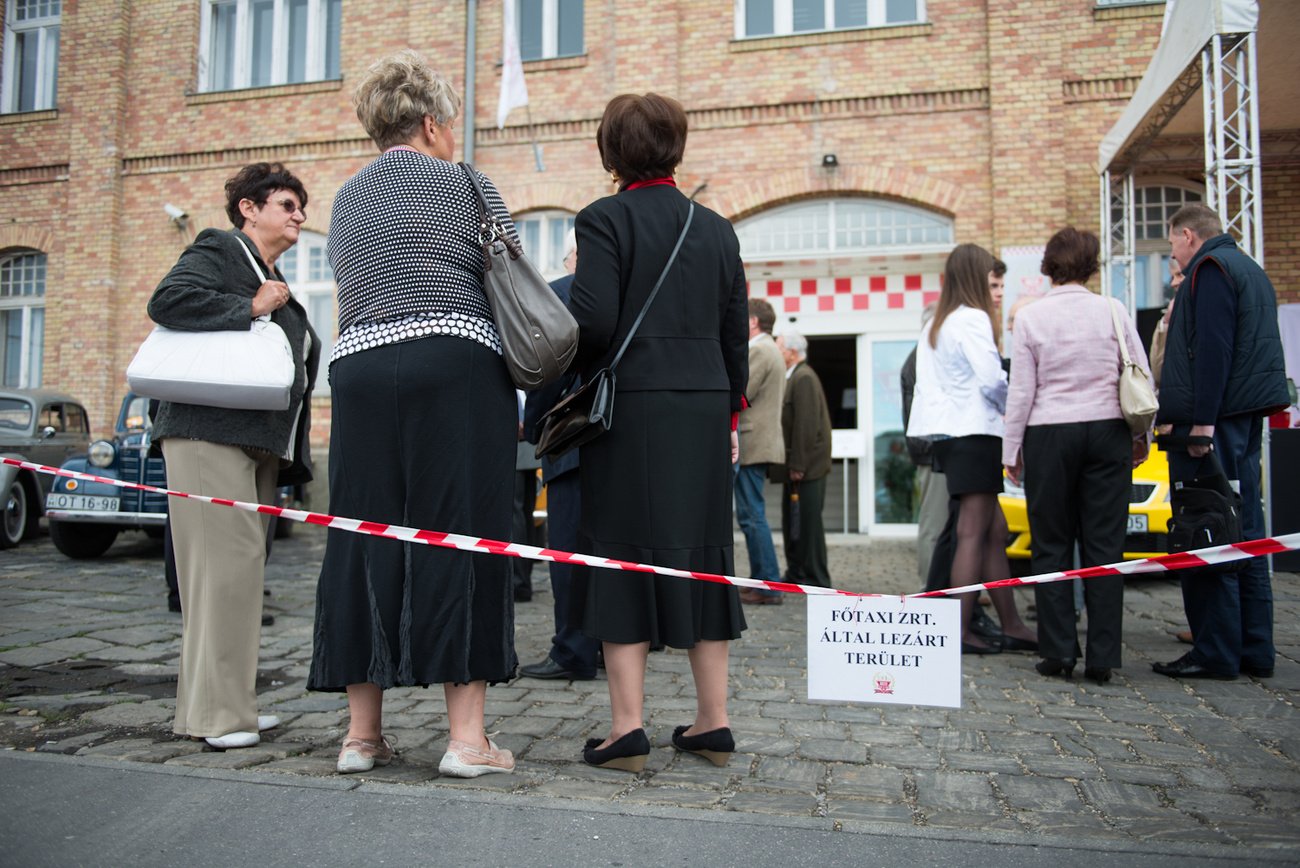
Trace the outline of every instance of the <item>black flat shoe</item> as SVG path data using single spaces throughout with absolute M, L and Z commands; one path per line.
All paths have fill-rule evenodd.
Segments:
M 1070 681 L 1073 677 L 1073 671 L 1076 664 L 1076 659 L 1045 658 L 1039 661 L 1035 666 L 1036 671 L 1043 676 L 1048 677 L 1060 674 L 1065 679 Z
M 675 728 L 672 738 L 674 746 L 683 751 L 697 754 L 709 760 L 717 767 L 726 766 L 735 747 L 735 743 L 731 730 L 725 727 L 708 732 L 691 736 L 684 735 L 689 726 L 683 725 Z
M 1011 636 L 1003 635 L 1002 648 L 1007 651 L 1020 651 L 1037 652 L 1039 647 L 1037 641 L 1033 641 Z
M 1112 674 L 1112 670 L 1108 668 L 1094 667 L 1087 667 L 1084 671 L 1085 678 L 1095 681 L 1098 685 L 1102 685 L 1111 680 Z
M 638 729 L 624 735 L 604 749 L 597 748 L 604 739 L 587 739 L 584 751 L 584 759 L 587 764 L 605 768 L 611 768 L 633 772 L 642 772 L 650 747 L 644 729 Z
M 961 654 L 989 655 L 1002 653 L 1003 649 L 1000 645 L 977 646 L 963 641 L 961 644 Z

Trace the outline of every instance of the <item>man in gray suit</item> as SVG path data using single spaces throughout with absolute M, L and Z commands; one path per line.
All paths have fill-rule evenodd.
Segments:
M 781 423 L 781 412 L 785 386 L 785 365 L 772 333 L 776 317 L 773 308 L 766 300 L 751 297 L 748 301 L 749 325 L 749 376 L 745 392 L 748 406 L 740 412 L 738 426 L 740 455 L 735 478 L 735 493 L 737 521 L 746 539 L 751 577 L 768 581 L 780 581 L 780 573 L 770 528 L 766 519 L 763 486 L 769 464 L 782 464 L 786 458 Z M 738 593 L 742 602 L 753 604 L 781 604 L 782 592 L 745 588 Z

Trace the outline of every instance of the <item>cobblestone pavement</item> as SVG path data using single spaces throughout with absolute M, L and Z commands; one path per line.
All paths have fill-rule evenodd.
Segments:
M 1039 677 L 1031 654 L 963 658 L 963 707 L 958 710 L 812 702 L 805 699 L 805 608 L 793 597 L 782 606 L 746 607 L 751 629 L 733 646 L 731 720 L 739 748 L 725 769 L 671 748 L 670 731 L 693 717 L 693 691 L 685 652 L 651 654 L 646 709 L 653 753 L 640 775 L 587 767 L 579 755 L 584 738 L 608 728 L 608 696 L 603 682 L 520 680 L 488 691 L 488 727 L 518 757 L 517 773 L 467 780 L 439 778 L 436 767 L 447 737 L 442 689 L 394 689 L 385 696 L 385 722 L 401 753 L 392 765 L 356 779 L 496 791 L 526 800 L 549 797 L 808 818 L 829 829 L 858 821 L 1010 835 L 1053 835 L 1129 844 L 1145 841 L 1231 845 L 1274 858 L 1297 849 L 1300 832 L 1300 576 L 1275 576 L 1279 656 L 1276 678 L 1227 682 L 1174 681 L 1151 673 L 1150 662 L 1175 658 L 1186 650 L 1172 635 L 1185 626 L 1176 580 L 1131 580 L 1125 597 L 1125 665 L 1106 686 Z M 267 571 L 268 605 L 277 623 L 263 630 L 259 683 L 262 711 L 278 713 L 284 722 L 255 748 L 217 752 L 170 734 L 181 617 L 167 611 L 159 543 L 128 533 L 101 559 L 76 563 L 58 554 L 46 537 L 0 555 L 0 744 L 11 748 L 204 768 L 249 769 L 244 775 L 330 776 L 348 716 L 342 695 L 306 693 L 315 583 L 325 532 L 299 525 L 292 540 L 278 542 Z M 915 587 L 914 542 L 837 536 L 831 540 L 831 572 L 844 590 L 904 593 Z M 517 645 L 522 663 L 540 661 L 549 647 L 552 614 L 544 564 L 536 566 L 534 601 L 517 606 Z M 744 545 L 738 544 L 738 571 L 744 573 Z M 1022 611 L 1033 595 L 1019 595 Z

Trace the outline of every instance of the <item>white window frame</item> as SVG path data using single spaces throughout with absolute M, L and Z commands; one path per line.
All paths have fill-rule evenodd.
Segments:
M 856 24 L 840 27 L 834 25 L 834 0 L 825 0 L 824 21 L 830 25 L 818 30 L 794 30 L 794 0 L 773 0 L 774 32 L 750 35 L 745 32 L 746 10 L 747 0 L 734 0 L 735 18 L 735 40 L 770 38 L 782 36 L 800 35 L 846 29 L 862 29 L 923 23 L 927 21 L 927 0 L 917 0 L 917 18 L 912 22 L 886 22 L 886 0 L 867 0 L 867 25 Z
M 235 22 L 234 67 L 232 90 L 288 84 L 289 42 L 289 19 L 288 0 L 274 0 L 271 81 L 265 84 L 252 85 L 252 0 L 233 0 L 236 8 Z M 327 52 L 326 11 L 327 0 L 308 0 L 306 58 L 303 82 L 325 81 Z M 214 8 L 231 0 L 201 0 L 199 47 L 199 92 L 224 91 L 213 79 Z
M 282 255 L 278 263 L 294 295 L 307 311 L 309 320 L 321 343 L 321 357 L 327 360 L 337 338 L 337 287 L 326 252 L 327 236 L 306 230 L 300 230 L 298 242 Z M 311 253 L 319 251 L 322 274 L 314 281 L 310 272 Z M 315 310 L 321 310 L 321 316 L 312 316 Z
M 1168 221 L 1182 205 L 1205 201 L 1205 188 L 1181 178 L 1162 176 L 1135 179 L 1135 199 L 1142 199 L 1140 203 L 1135 202 L 1134 250 L 1135 290 L 1141 287 L 1146 291 L 1138 296 L 1135 302 L 1138 309 L 1149 309 L 1164 306 L 1168 300 L 1170 246 L 1168 240 Z M 1157 224 L 1147 216 L 1146 208 L 1152 207 L 1145 201 L 1148 188 L 1161 190 L 1162 217 L 1159 222 L 1161 230 L 1156 238 L 1146 237 L 1145 229 Z M 1168 201 L 1168 190 L 1182 191 L 1181 201 Z M 1142 229 L 1142 237 L 1137 236 Z
M 58 39 L 53 37 L 51 27 L 61 32 L 61 1 L 59 5 L 60 13 L 17 21 L 18 2 L 11 0 L 6 5 L 4 44 L 3 86 L 0 90 L 0 113 L 12 113 L 22 111 L 41 111 L 55 108 L 57 89 L 58 58 L 59 50 Z M 30 109 L 20 109 L 17 104 L 18 72 L 15 66 L 17 33 L 32 31 L 38 33 L 36 87 L 34 106 Z
M 48 271 L 48 261 L 45 254 L 37 250 L 21 249 L 7 251 L 0 255 L 0 264 L 31 256 L 40 257 L 42 272 L 39 282 L 39 291 L 29 295 L 0 296 L 0 311 L 19 312 L 21 317 L 20 351 L 19 368 L 16 386 L 0 385 L 0 388 L 40 388 L 43 380 L 45 288 Z M 33 323 L 34 315 L 39 310 L 41 315 L 41 333 L 38 345 L 34 344 Z M 0 384 L 3 384 L 4 370 L 0 364 Z M 3 335 L 0 335 L 0 352 L 3 352 Z
M 741 256 L 747 261 L 782 259 L 812 259 L 861 255 L 886 255 L 937 252 L 947 253 L 953 248 L 955 231 L 952 219 L 927 210 L 888 200 L 860 197 L 842 197 L 804 201 L 767 210 L 739 222 L 735 226 L 741 245 Z M 837 207 L 857 204 L 867 205 L 889 211 L 918 216 L 934 224 L 944 233 L 940 241 L 891 244 L 841 246 L 838 242 Z M 793 212 L 803 212 L 811 216 L 816 208 L 825 208 L 826 245 L 813 247 L 763 248 L 755 244 L 766 221 L 785 218 Z
M 545 279 L 552 281 L 567 274 L 567 270 L 563 261 L 563 251 L 555 252 L 550 243 L 553 221 L 564 221 L 566 231 L 572 227 L 576 216 L 573 212 L 555 209 L 527 212 L 513 217 L 522 246 L 529 260 Z M 534 249 L 527 239 L 526 223 L 540 222 L 538 237 L 539 249 Z
M 586 53 L 585 36 L 586 12 L 585 6 L 586 0 L 582 0 L 583 4 L 583 43 L 580 51 L 575 54 L 560 54 L 558 45 L 559 35 L 559 0 L 542 0 L 542 56 L 538 58 L 524 58 L 525 61 L 553 59 L 559 57 L 581 56 Z M 519 6 L 520 0 L 512 0 L 515 4 L 515 17 L 516 27 L 522 27 L 522 18 Z

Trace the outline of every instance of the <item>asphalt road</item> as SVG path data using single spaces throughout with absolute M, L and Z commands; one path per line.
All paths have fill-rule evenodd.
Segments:
M 1119 843 L 1045 837 L 1038 841 L 976 833 L 907 832 L 867 824 L 584 803 L 560 799 L 524 801 L 500 794 L 442 791 L 340 779 L 277 782 L 229 772 L 180 773 L 167 767 L 141 768 L 110 762 L 45 755 L 7 755 L 0 758 L 0 859 L 15 866 L 214 866 L 394 865 L 624 866 L 739 865 L 754 868 L 812 865 L 909 866 L 996 865 L 1000 868 L 1122 865 L 1171 866 L 1243 862 L 1293 864 L 1293 853 L 1243 853 L 1240 848 Z

